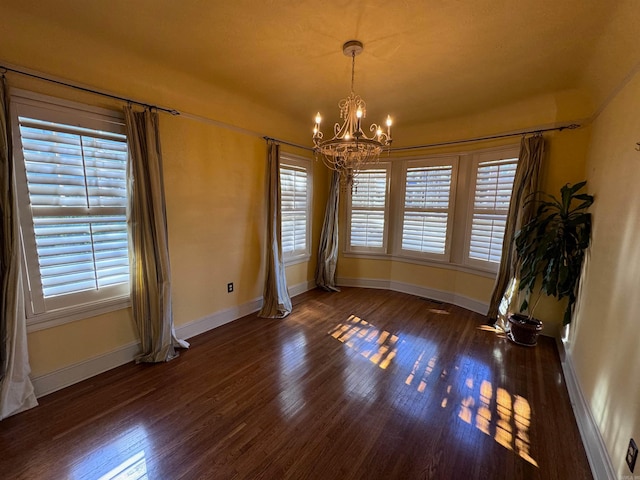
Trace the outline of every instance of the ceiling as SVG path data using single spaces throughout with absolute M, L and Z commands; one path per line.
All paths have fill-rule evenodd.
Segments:
M 3 0 L 3 7 L 15 9 L 57 24 L 71 35 L 86 36 L 178 70 L 282 112 L 299 121 L 311 122 L 318 109 L 325 115 L 337 113 L 337 101 L 349 94 L 351 61 L 342 54 L 342 43 L 353 38 L 364 42 L 364 52 L 356 58 L 355 89 L 367 102 L 369 122 L 382 120 L 389 112 L 400 124 L 416 124 L 473 113 L 492 107 L 570 88 L 582 88 L 585 68 L 613 13 L 610 0 L 350 0 L 313 1 L 303 0 L 133 0 L 47 0 Z

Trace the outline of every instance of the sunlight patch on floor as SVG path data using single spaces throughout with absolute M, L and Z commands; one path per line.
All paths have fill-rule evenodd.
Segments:
M 104 475 L 98 478 L 98 480 L 147 480 L 147 468 L 144 449 L 132 456 Z
M 366 321 L 352 314 L 345 322 L 341 323 L 328 332 L 329 335 L 343 343 L 348 347 L 359 353 L 373 363 L 382 369 L 387 369 L 391 362 L 395 358 L 397 351 L 399 337 L 385 330 L 380 330 Z
M 482 432 L 506 449 L 513 452 L 534 466 L 539 467 L 530 454 L 529 428 L 531 424 L 531 408 L 529 403 L 523 396 L 513 395 L 503 388 L 495 388 L 489 380 L 468 376 L 460 382 L 456 381 L 446 387 L 445 394 L 440 402 L 440 408 L 456 408 L 458 419 Z M 382 369 L 386 369 L 396 356 L 399 345 L 405 344 L 407 348 L 416 348 L 412 341 L 399 340 L 399 336 L 385 330 L 381 330 L 357 316 L 351 315 L 346 321 L 335 326 L 328 334 L 363 356 Z M 479 363 L 471 358 L 460 359 L 451 372 L 446 368 L 442 369 L 439 374 L 433 377 L 439 358 L 433 351 L 427 354 L 427 348 L 416 349 L 416 357 L 404 381 L 405 385 L 414 388 L 420 393 L 425 393 L 430 383 L 434 386 L 440 381 L 455 379 L 468 363 Z M 489 372 L 476 365 L 473 369 L 476 373 L 476 377 L 488 376 Z M 484 331 L 498 332 L 496 328 L 484 325 L 477 328 Z M 410 367 L 406 362 L 407 352 L 404 351 L 405 360 L 397 366 L 401 369 Z M 502 358 L 500 350 L 493 350 L 494 358 L 500 362 Z M 453 394 L 454 385 L 460 385 Z
M 537 462 L 530 456 L 529 429 L 531 422 L 531 410 L 529 402 L 523 396 L 513 395 L 503 388 L 497 388 L 494 395 L 494 388 L 490 381 L 483 380 L 476 395 L 470 392 L 460 401 L 458 418 L 464 422 L 476 428 L 485 434 L 491 437 L 499 444 L 508 450 L 513 451 L 529 463 L 537 467 Z M 473 378 L 466 378 L 465 387 L 473 392 Z M 442 406 L 446 408 L 446 401 Z
M 90 453 L 82 455 L 82 459 L 76 464 L 69 478 L 76 479 L 107 480 L 147 480 L 149 468 L 147 453 L 153 450 L 152 445 L 149 441 L 143 425 L 137 425 L 132 428 L 119 434 L 109 442 L 100 446 Z

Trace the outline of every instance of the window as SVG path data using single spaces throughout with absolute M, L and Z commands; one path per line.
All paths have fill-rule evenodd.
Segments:
M 311 163 L 308 159 L 300 158 L 282 154 L 280 166 L 281 208 L 281 236 L 283 256 L 286 263 L 294 263 L 298 261 L 307 261 L 310 257 L 310 219 L 312 180 L 310 167 Z
M 459 153 L 452 155 L 437 155 L 402 159 L 376 164 L 358 173 L 351 193 L 346 200 L 346 225 L 348 229 L 345 245 L 345 254 L 354 256 L 370 254 L 385 255 L 404 262 L 431 265 L 470 272 L 486 276 L 494 275 L 499 265 L 506 221 L 518 158 L 518 145 L 500 147 Z
M 388 202 L 389 165 L 378 164 L 373 168 L 359 170 L 356 174 L 349 198 L 349 213 L 348 250 L 355 252 L 374 252 L 384 253 L 386 249 L 386 225 Z
M 457 157 L 449 157 L 444 159 L 409 161 L 404 171 L 404 194 L 402 218 L 401 243 L 401 251 L 406 254 L 447 260 L 449 251 L 451 223 L 453 216 L 453 195 L 457 170 Z
M 475 163 L 475 169 L 474 195 L 471 216 L 471 224 L 467 252 L 468 263 L 482 265 L 493 264 L 496 269 L 501 259 L 502 247 L 507 217 L 517 165 L 517 157 L 484 160 L 488 156 L 484 155 L 479 157 Z
M 126 306 L 129 301 L 129 270 L 126 173 L 127 163 L 127 144 L 122 120 L 113 112 L 54 103 L 49 98 L 46 102 L 17 96 L 13 100 L 16 173 L 24 259 L 27 276 L 25 286 L 28 297 L 27 308 L 31 324 L 58 318 L 74 319 Z

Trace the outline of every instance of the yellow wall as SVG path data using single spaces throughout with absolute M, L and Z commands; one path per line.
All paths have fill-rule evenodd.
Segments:
M 565 90 L 556 93 L 536 96 L 514 103 L 496 106 L 490 109 L 460 117 L 450 118 L 420 125 L 401 126 L 401 118 L 394 134 L 394 147 L 443 142 L 479 137 L 508 132 L 520 131 L 543 126 L 551 127 L 556 125 L 576 122 L 582 124 L 583 120 L 591 116 L 593 109 L 592 103 L 577 90 Z M 482 142 L 482 148 L 504 143 L 504 141 Z M 455 146 L 453 151 L 460 150 L 460 146 Z
M 174 316 L 176 327 L 215 312 L 247 303 L 262 295 L 264 274 L 264 240 L 266 209 L 266 145 L 264 140 L 200 122 L 167 115 L 163 117 L 161 135 L 164 159 L 165 186 L 171 260 Z M 327 173 L 324 167 L 314 162 L 312 166 L 314 178 L 314 198 L 312 224 L 312 260 L 286 267 L 287 283 L 291 286 L 313 281 L 317 246 L 322 223 L 322 214 L 327 195 Z M 229 282 L 234 282 L 234 292 L 229 294 L 226 287 Z
M 250 301 L 261 294 L 263 270 L 262 259 L 262 240 L 264 236 L 266 153 L 265 141 L 199 122 L 163 115 L 161 133 L 164 161 L 165 187 L 172 276 L 174 319 L 177 326 L 227 308 Z M 234 282 L 234 293 L 227 293 L 228 282 Z
M 456 290 L 456 280 L 459 272 L 454 270 L 431 267 L 397 261 L 392 262 L 391 280 L 400 282 L 452 293 L 458 293 Z
M 593 235 L 586 272 L 577 308 L 577 317 L 571 325 L 568 345 L 579 382 L 603 437 L 618 478 L 631 475 L 623 459 L 630 438 L 640 439 L 640 382 L 637 377 L 640 366 L 640 349 L 638 343 L 640 300 L 637 289 L 640 282 L 640 192 L 640 153 L 634 148 L 640 140 L 640 74 L 636 73 L 631 80 L 615 97 L 593 124 L 587 167 L 588 185 L 596 200 L 592 208 L 593 220 Z
M 28 334 L 28 343 L 29 359 L 32 371 L 32 379 L 58 370 L 125 347 L 136 341 L 136 337 L 130 309 L 125 309 L 69 323 L 53 328 L 33 332 Z

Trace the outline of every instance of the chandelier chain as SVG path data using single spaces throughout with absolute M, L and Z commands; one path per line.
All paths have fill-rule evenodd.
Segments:
M 354 91 L 354 87 L 355 69 L 355 51 L 352 51 L 352 65 L 351 84 L 351 92 L 353 95 Z

